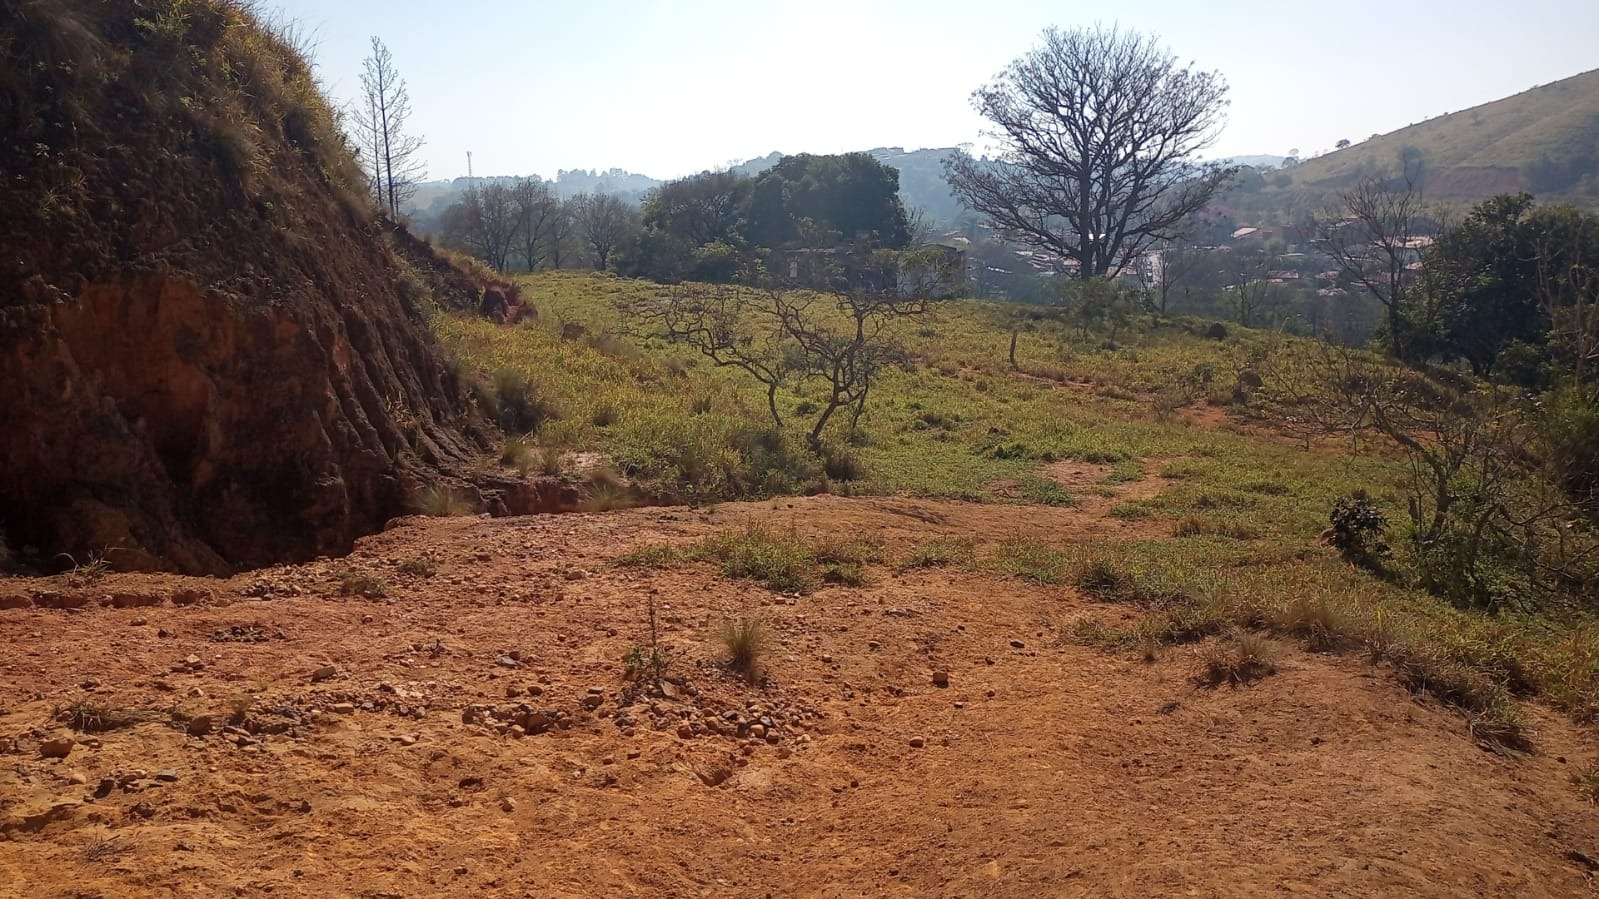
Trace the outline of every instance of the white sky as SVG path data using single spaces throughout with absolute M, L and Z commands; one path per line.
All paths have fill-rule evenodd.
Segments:
M 1599 0 L 1485 0 L 1312 3 L 1158 0 L 1122 7 L 1057 0 L 790 0 L 780 3 L 713 0 L 453 0 L 263 0 L 316 33 L 318 71 L 337 102 L 353 98 L 371 34 L 384 38 L 412 91 L 414 129 L 427 140 L 428 178 L 463 176 L 470 149 L 476 174 L 554 174 L 560 169 L 626 169 L 666 179 L 767 154 L 949 146 L 979 139 L 984 123 L 970 108 L 970 92 L 1034 45 L 1043 27 L 1114 24 L 1154 33 L 1179 57 L 1223 74 L 1232 86 L 1228 123 L 1212 155 L 1312 153 L 1345 138 L 1358 140 L 1599 67 Z

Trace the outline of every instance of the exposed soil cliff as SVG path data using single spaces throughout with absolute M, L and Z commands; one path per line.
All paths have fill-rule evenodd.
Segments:
M 425 327 L 425 295 L 397 253 L 400 246 L 365 201 L 358 172 L 302 59 L 239 6 L 222 0 L 0 0 L 0 435 L 0 527 L 11 547 L 36 546 L 41 560 L 102 556 L 114 566 L 212 573 L 339 552 L 405 509 L 419 486 L 459 467 L 485 440 L 470 422 L 460 388 Z M 428 278 L 427 288 L 469 290 L 471 283 Z M 434 297 L 442 305 L 464 307 L 476 297 Z

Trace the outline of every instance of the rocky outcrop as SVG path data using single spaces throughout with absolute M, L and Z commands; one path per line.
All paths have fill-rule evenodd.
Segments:
M 462 392 L 427 329 L 412 274 L 397 254 L 395 239 L 362 200 L 353 167 L 300 60 L 233 4 L 215 0 L 184 3 L 185 44 L 141 26 L 176 1 L 0 0 L 0 18 L 16 16 L 21 28 L 0 35 L 0 234 L 0 528 L 11 547 L 33 546 L 41 560 L 100 557 L 118 568 L 215 573 L 339 552 L 401 513 L 421 485 L 459 470 L 488 440 L 469 420 Z M 228 82 L 242 71 L 255 80 L 247 92 Z M 468 305 L 476 297 L 453 297 L 441 305 Z

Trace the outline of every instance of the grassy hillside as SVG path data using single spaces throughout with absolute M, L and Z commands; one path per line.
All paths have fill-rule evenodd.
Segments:
M 1229 626 L 1264 627 L 1310 640 L 1318 648 L 1354 649 L 1387 661 L 1406 682 L 1456 703 L 1477 720 L 1515 727 L 1514 693 L 1538 693 L 1582 716 L 1599 709 L 1599 632 L 1581 618 L 1495 616 L 1454 606 L 1352 567 L 1317 542 L 1335 497 L 1366 489 L 1396 522 L 1404 518 L 1405 472 L 1386 452 L 1302 440 L 1258 408 L 1253 371 L 1288 365 L 1301 344 L 1248 330 L 1210 341 L 1196 322 L 1141 327 L 1122 332 L 1114 343 L 1051 322 L 1034 323 L 1019 339 L 1017 371 L 1006 362 L 1013 307 L 972 301 L 950 303 L 897 331 L 908 361 L 884 375 L 858 431 L 835 430 L 825 462 L 794 451 L 800 431 L 773 433 L 760 387 L 734 370 L 716 368 L 678 347 L 621 336 L 620 302 L 659 286 L 592 274 L 552 273 L 527 278 L 523 289 L 542 309 L 542 320 L 510 328 L 455 316 L 435 319 L 436 330 L 466 368 L 481 378 L 520 383 L 546 417 L 535 438 L 559 468 L 596 451 L 664 498 L 710 501 L 807 491 L 931 496 L 1015 505 L 1015 538 L 965 562 L 1046 584 L 1089 582 L 1109 600 L 1133 602 L 1148 614 L 1131 625 L 1082 632 L 1080 639 L 1110 648 L 1187 641 Z M 1028 534 L 1029 506 L 1099 506 L 1116 525 L 1094 538 L 1093 551 L 1038 542 Z M 794 419 L 815 397 L 786 393 L 779 400 Z
M 1294 187 L 1305 191 L 1344 188 L 1365 174 L 1397 169 L 1402 152 L 1419 151 L 1427 173 L 1427 193 L 1440 197 L 1480 198 L 1504 191 L 1528 190 L 1541 194 L 1599 195 L 1599 72 L 1594 70 L 1486 104 L 1435 118 L 1306 162 L 1293 171 Z

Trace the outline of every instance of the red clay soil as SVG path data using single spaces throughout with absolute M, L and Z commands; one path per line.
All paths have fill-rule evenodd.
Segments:
M 1072 622 L 1086 614 L 1130 614 L 1063 590 L 951 569 L 874 570 L 870 585 L 785 598 L 702 565 L 656 572 L 618 567 L 612 558 L 647 541 L 685 541 L 751 519 L 808 533 L 880 533 L 897 551 L 939 535 L 1101 540 L 1107 522 L 1089 510 L 823 497 L 766 504 L 500 519 L 409 519 L 360 543 L 351 558 L 263 570 L 222 581 L 119 573 L 91 582 L 0 580 L 0 622 L 0 897 L 185 896 L 1245 896 L 1568 896 L 1592 894 L 1599 823 L 1571 779 L 1593 759 L 1588 739 L 1564 718 L 1530 707 L 1538 751 L 1522 759 L 1485 752 L 1456 713 L 1410 694 L 1363 661 L 1284 648 L 1276 675 L 1242 688 L 1196 688 L 1193 649 L 1172 649 L 1153 664 L 1071 643 Z M 667 696 L 627 699 L 620 659 L 647 638 L 646 598 L 653 597 L 674 663 Z M 722 619 L 760 614 L 775 632 L 761 684 L 726 672 L 714 633 Z M 53 713 L 73 704 L 80 715 L 148 717 L 97 734 L 68 730 Z M 353 573 L 385 581 L 383 598 L 338 595 Z M 92 601 L 78 612 L 36 607 L 35 592 Z M 401 574 L 401 563 L 429 558 L 435 574 Z

